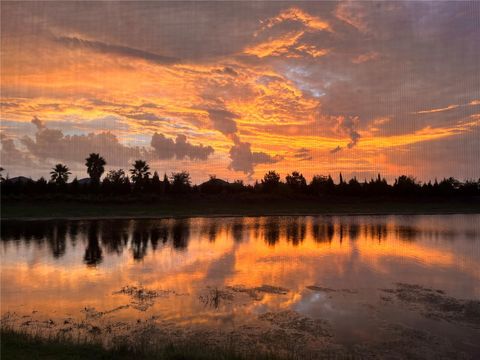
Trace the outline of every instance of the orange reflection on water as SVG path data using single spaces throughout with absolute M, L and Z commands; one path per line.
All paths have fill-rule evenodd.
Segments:
M 129 301 L 127 295 L 114 294 L 126 285 L 141 285 L 148 289 L 173 290 L 177 295 L 160 299 L 144 314 L 161 313 L 164 318 L 189 323 L 205 323 L 218 316 L 199 301 L 199 296 L 209 289 L 223 289 L 229 286 L 242 286 L 248 289 L 268 285 L 285 288 L 289 292 L 282 296 L 266 293 L 250 305 L 234 304 L 224 311 L 238 315 L 266 308 L 290 308 L 302 302 L 307 286 L 314 285 L 340 289 L 378 289 L 396 282 L 417 283 L 447 290 L 462 297 L 478 297 L 480 278 L 478 262 L 479 215 L 463 216 L 369 217 L 202 218 L 174 220 L 160 220 L 71 222 L 9 223 L 2 224 L 2 249 L 1 296 L 2 314 L 8 311 L 27 312 L 37 310 L 54 316 L 79 315 L 81 310 L 88 307 L 105 310 L 124 305 Z M 127 318 L 143 316 L 130 307 L 122 311 L 120 316 Z

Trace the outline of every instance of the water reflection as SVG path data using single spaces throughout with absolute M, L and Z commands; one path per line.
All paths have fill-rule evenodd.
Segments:
M 184 219 L 174 221 L 172 228 L 172 243 L 174 248 L 178 250 L 183 250 L 187 248 L 189 242 L 190 228 L 189 221 Z
M 279 242 L 280 236 L 280 223 L 277 218 L 268 218 L 265 224 L 265 232 L 264 239 L 267 244 L 272 246 Z
M 89 266 L 95 266 L 100 263 L 101 263 L 102 259 L 102 248 L 100 247 L 98 233 L 98 222 L 94 220 L 88 228 L 87 235 L 88 242 L 85 249 L 84 262 Z
M 331 243 L 334 235 L 334 229 L 333 225 L 331 221 L 314 221 L 312 225 L 312 234 L 315 241 L 320 243 L 327 242 Z
M 426 240 L 437 240 L 454 241 L 458 238 L 474 241 L 478 238 L 479 230 L 478 221 L 466 221 L 464 215 L 460 225 L 456 224 L 451 217 L 424 217 L 418 216 L 412 221 L 412 217 L 277 217 L 255 218 L 224 218 L 145 220 L 57 221 L 33 221 L 28 223 L 13 221 L 2 221 L 1 239 L 4 246 L 2 255 L 7 255 L 11 246 L 22 244 L 26 246 L 34 245 L 40 248 L 47 244 L 53 258 L 60 258 L 66 254 L 68 242 L 74 249 L 78 241 L 84 244 L 84 263 L 91 268 L 103 263 L 104 253 L 110 255 L 121 255 L 128 247 L 134 260 L 141 260 L 151 252 L 155 252 L 161 247 L 169 246 L 176 251 L 188 250 L 189 242 L 205 238 L 211 243 L 215 243 L 220 236 L 222 241 L 232 241 L 240 244 L 245 241 L 262 239 L 269 248 L 284 242 L 295 247 L 301 246 L 307 237 L 315 243 L 322 244 L 337 241 L 340 245 L 345 241 L 352 243 L 358 240 L 382 242 L 388 239 L 407 243 Z M 474 219 L 478 220 L 478 215 L 472 215 Z
M 115 321 L 159 318 L 177 326 L 192 326 L 201 324 L 223 330 L 225 326 L 236 327 L 254 321 L 277 314 L 294 316 L 293 320 L 305 317 L 329 321 L 339 338 L 351 341 L 362 341 L 386 322 L 409 321 L 408 327 L 420 326 L 436 331 L 440 323 L 425 324 L 422 313 L 413 316 L 409 308 L 402 310 L 394 300 L 391 292 L 381 292 L 403 283 L 444 290 L 446 294 L 462 299 L 480 299 L 480 215 L 451 215 L 447 216 L 364 216 L 191 218 L 187 219 L 1 222 L 1 313 L 17 313 L 21 322 L 34 311 L 61 324 L 64 318 L 75 317 L 82 324 L 87 310 L 96 315 L 99 310 Z M 456 328 L 452 324 L 450 331 L 463 339 L 466 334 L 474 339 L 474 333 Z

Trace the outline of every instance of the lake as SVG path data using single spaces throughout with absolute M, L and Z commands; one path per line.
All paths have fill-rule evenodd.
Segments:
M 26 330 L 59 333 L 98 339 L 108 346 L 119 341 L 135 341 L 135 336 L 148 336 L 150 342 L 184 341 L 189 338 L 211 345 L 231 344 L 246 349 L 254 347 L 286 353 L 341 356 L 351 354 L 367 358 L 372 354 L 412 356 L 420 353 L 433 358 L 480 357 L 480 215 L 413 215 L 406 216 L 233 217 L 135 220 L 1 221 L 1 301 L 2 323 Z

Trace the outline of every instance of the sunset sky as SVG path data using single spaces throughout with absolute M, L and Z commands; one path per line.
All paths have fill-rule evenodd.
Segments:
M 47 177 L 53 164 L 60 162 L 69 165 L 74 176 L 87 177 L 83 160 L 91 152 L 100 152 L 111 168 L 128 168 L 134 159 L 146 159 L 159 174 L 188 169 L 196 183 L 206 180 L 211 173 L 225 179 L 252 181 L 273 168 L 283 176 L 297 169 L 308 178 L 315 174 L 354 176 L 362 180 L 382 173 L 389 179 L 404 173 L 423 180 L 453 176 L 462 179 L 480 178 L 480 2 L 196 2 L 1 2 L 1 165 L 10 176 Z

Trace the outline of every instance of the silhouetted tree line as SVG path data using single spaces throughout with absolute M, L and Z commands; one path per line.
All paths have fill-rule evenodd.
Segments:
M 246 193 L 257 194 L 275 194 L 281 196 L 316 197 L 322 196 L 385 197 L 391 196 L 408 197 L 422 196 L 439 197 L 461 196 L 465 197 L 480 196 L 480 179 L 461 182 L 453 177 L 445 178 L 440 181 L 421 183 L 413 177 L 403 175 L 396 178 L 391 185 L 379 175 L 374 179 L 359 181 L 356 177 L 345 180 L 340 172 L 337 184 L 331 176 L 315 175 L 309 183 L 300 172 L 294 171 L 286 176 L 284 182 L 276 171 L 268 171 L 261 180 L 252 185 L 245 184 L 240 180 L 228 182 L 211 175 L 209 180 L 199 185 L 192 185 L 190 174 L 186 171 L 175 172 L 168 176 L 164 173 L 162 180 L 156 170 L 152 175 L 148 163 L 143 160 L 136 160 L 128 171 L 121 169 L 111 170 L 101 179 L 105 171 L 106 160 L 98 154 L 92 153 L 86 160 L 88 178 L 68 182 L 71 172 L 65 164 L 57 164 L 51 169 L 49 181 L 42 177 L 36 181 L 26 177 L 0 178 L 2 196 L 48 194 L 68 194 L 72 195 L 91 194 L 117 197 L 132 194 L 146 194 L 158 196 L 173 196 L 193 194 L 213 195 Z M 5 170 L 0 167 L 0 173 Z

